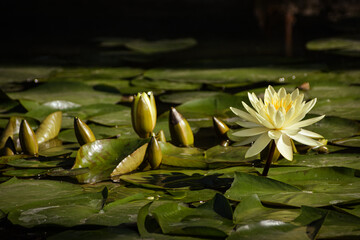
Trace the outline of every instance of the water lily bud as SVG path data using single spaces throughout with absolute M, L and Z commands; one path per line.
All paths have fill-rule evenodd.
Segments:
M 37 155 L 38 153 L 38 144 L 35 133 L 34 132 L 26 120 L 22 120 L 21 124 L 20 125 L 19 137 L 22 150 L 25 154 L 33 155 Z
M 166 142 L 166 138 L 163 130 L 160 130 L 156 135 L 156 139 L 159 141 Z
M 219 138 L 220 138 L 221 142 L 220 144 L 223 146 L 228 146 L 230 142 L 230 141 L 227 136 L 227 132 L 229 131 L 229 127 L 222 121 L 219 119 L 215 117 L 213 117 L 213 125 L 216 133 Z
M 145 138 L 150 137 L 152 132 L 155 127 L 157 114 L 156 108 L 155 99 L 152 92 L 147 93 L 143 92 L 144 93 L 138 93 L 134 98 L 131 111 L 132 123 L 133 127 L 135 131 L 141 138 Z
M 76 137 L 78 141 L 78 142 L 81 146 L 87 143 L 94 142 L 96 139 L 92 131 L 88 126 L 86 123 L 85 123 L 80 119 L 76 117 L 74 119 L 74 128 Z
M 150 165 L 152 169 L 158 169 L 162 161 L 162 152 L 160 146 L 158 142 L 154 136 L 153 135 L 147 149 L 148 158 Z
M 169 127 L 172 141 L 175 145 L 186 146 L 192 146 L 194 143 L 194 138 L 193 133 L 188 122 L 176 109 L 172 107 L 170 111 L 169 118 Z
M 7 142 L 9 137 L 12 139 L 13 139 L 14 127 L 16 123 L 16 119 L 13 117 L 11 117 L 8 122 L 3 132 L 2 133 L 0 143 L 0 149 L 4 147 L 5 147 L 6 143 Z
M 62 118 L 62 113 L 61 111 L 57 111 L 48 115 L 41 123 L 39 127 L 35 132 L 37 140 L 38 140 L 38 144 L 40 144 L 55 138 L 59 133 L 61 128 Z
M 12 138 L 10 137 L 9 136 L 5 144 L 5 145 L 1 150 L 1 151 L 0 155 L 5 156 L 10 156 L 15 155 L 16 151 L 14 143 Z

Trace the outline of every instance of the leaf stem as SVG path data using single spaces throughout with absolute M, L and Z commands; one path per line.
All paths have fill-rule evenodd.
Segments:
M 269 169 L 272 162 L 273 157 L 275 152 L 276 145 L 273 139 L 271 143 L 270 142 L 270 147 L 267 160 L 264 168 L 262 174 L 262 176 L 267 176 L 268 174 Z

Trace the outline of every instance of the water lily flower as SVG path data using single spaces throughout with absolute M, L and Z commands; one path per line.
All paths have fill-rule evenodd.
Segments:
M 292 139 L 302 144 L 313 146 L 321 146 L 323 144 L 311 138 L 324 138 L 316 133 L 303 129 L 305 127 L 323 119 L 325 115 L 313 118 L 302 120 L 305 116 L 314 106 L 317 100 L 316 98 L 307 102 L 303 101 L 304 95 L 300 93 L 298 88 L 290 94 L 282 87 L 277 93 L 271 85 L 265 91 L 264 100 L 260 99 L 253 93 L 248 93 L 249 100 L 253 108 L 249 107 L 244 101 L 242 103 L 247 112 L 231 107 L 230 108 L 235 114 L 246 121 L 236 122 L 241 126 L 248 129 L 240 130 L 234 133 L 235 136 L 246 137 L 250 137 L 243 143 L 244 145 L 255 141 L 246 153 L 245 157 L 251 157 L 259 153 L 273 140 L 278 150 L 283 157 L 291 161 L 293 157 Z
M 140 137 L 145 138 L 150 137 L 156 124 L 157 112 L 156 108 L 155 99 L 152 92 L 144 93 L 138 93 L 134 98 L 131 111 L 132 125 L 135 131 Z

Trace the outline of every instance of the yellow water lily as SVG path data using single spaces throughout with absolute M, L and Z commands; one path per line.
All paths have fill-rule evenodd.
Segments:
M 288 160 L 293 160 L 293 153 L 292 140 L 310 146 L 320 146 L 324 144 L 311 138 L 324 138 L 316 133 L 303 129 L 305 127 L 323 119 L 325 115 L 313 118 L 302 120 L 305 116 L 314 106 L 317 100 L 316 98 L 307 102 L 304 101 L 304 95 L 297 89 L 290 94 L 282 87 L 277 93 L 271 85 L 265 91 L 264 100 L 260 99 L 253 93 L 248 93 L 249 100 L 253 108 L 249 107 L 244 101 L 242 103 L 247 112 L 231 107 L 231 111 L 246 121 L 236 122 L 241 126 L 248 129 L 240 130 L 234 133 L 235 136 L 246 137 L 250 137 L 243 143 L 244 145 L 255 141 L 246 153 L 245 157 L 251 157 L 256 155 L 262 151 L 273 139 L 276 147 L 282 156 Z

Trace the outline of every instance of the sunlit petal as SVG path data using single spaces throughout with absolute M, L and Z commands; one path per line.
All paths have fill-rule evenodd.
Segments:
M 280 138 L 281 134 L 282 135 L 281 131 L 275 130 L 272 130 L 268 131 L 268 136 L 272 139 L 276 139 Z
M 248 113 L 245 112 L 239 109 L 232 107 L 230 107 L 231 111 L 235 114 L 243 119 L 244 119 L 251 122 L 258 123 L 259 123 L 256 118 L 255 118 Z
M 244 137 L 251 136 L 259 135 L 263 133 L 268 131 L 268 129 L 263 127 L 259 127 L 261 128 L 253 128 L 241 130 L 238 131 L 233 133 L 234 136 Z
M 292 161 L 293 157 L 292 145 L 290 139 L 286 134 L 282 134 L 280 138 L 276 140 L 275 139 L 276 146 L 282 156 L 288 160 Z
M 267 133 L 263 133 L 254 143 L 248 150 L 245 155 L 245 159 L 246 158 L 254 156 L 259 153 L 268 145 L 271 140 Z
M 321 120 L 326 116 L 324 115 L 317 117 L 308 119 L 306 120 L 301 121 L 296 123 L 291 126 L 293 128 L 299 128 L 307 126 L 312 124 Z
M 323 138 L 323 136 L 314 132 L 308 130 L 302 129 L 298 132 L 298 133 L 305 136 L 313 138 Z
M 262 127 L 262 125 L 252 122 L 238 121 L 236 122 L 235 123 L 242 127 L 247 128 Z
M 310 146 L 319 146 L 323 145 L 323 144 L 317 141 L 306 136 L 299 134 L 295 134 L 297 135 L 290 135 L 291 138 L 296 141 L 303 144 Z

